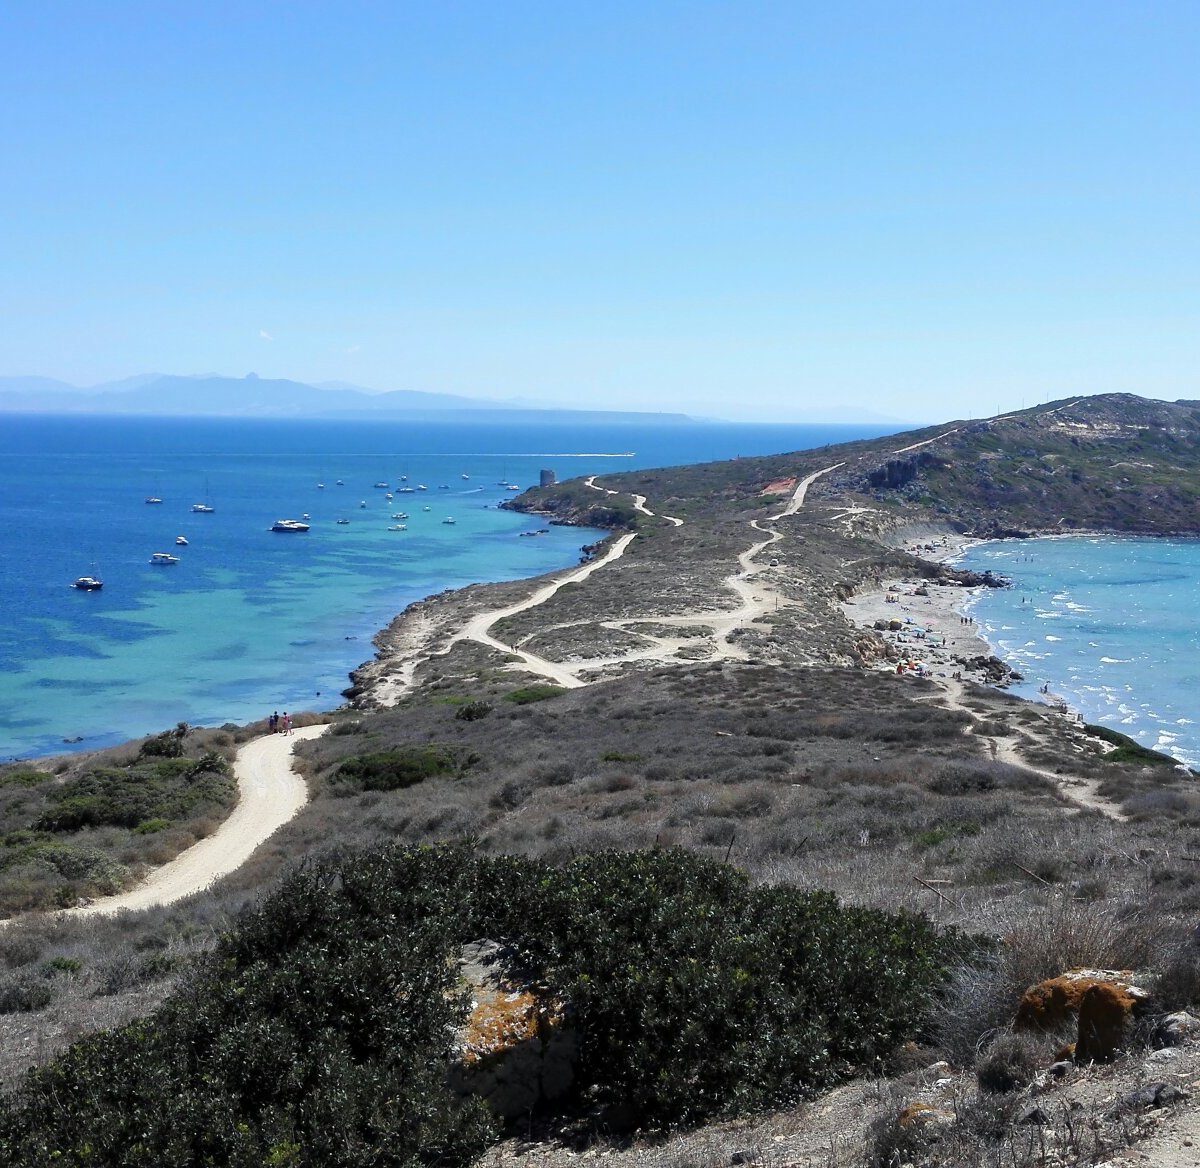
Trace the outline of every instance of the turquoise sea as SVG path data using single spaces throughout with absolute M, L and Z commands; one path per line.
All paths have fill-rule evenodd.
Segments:
M 1043 683 L 1091 722 L 1106 725 L 1198 768 L 1200 761 L 1200 541 L 1105 537 L 1065 537 L 991 542 L 969 549 L 958 563 L 977 570 L 992 569 L 1013 581 L 1010 589 L 981 591 L 972 601 L 969 609 L 998 655 L 1024 675 L 1024 683 L 1013 691 L 1035 699 Z
M 372 637 L 412 600 L 474 582 L 528 577 L 573 564 L 596 532 L 558 527 L 537 538 L 519 538 L 542 522 L 496 509 L 497 503 L 536 481 L 542 467 L 561 478 L 809 448 L 887 433 L 889 427 L 707 424 L 541 425 L 462 421 L 275 421 L 219 419 L 82 418 L 5 415 L 0 424 L 0 760 L 101 747 L 186 721 L 201 725 L 248 721 L 278 709 L 328 709 L 339 705 L 349 670 L 373 655 Z M 272 534 L 274 519 L 312 517 L 307 534 Z M 85 594 L 68 586 L 87 573 L 103 578 L 104 590 Z M 176 566 L 151 567 L 149 557 L 158 550 L 180 555 Z M 190 506 L 208 500 L 212 514 L 193 514 Z

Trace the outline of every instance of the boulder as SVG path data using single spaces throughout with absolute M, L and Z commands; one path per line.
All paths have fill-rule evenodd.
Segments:
M 1186 1011 L 1178 1011 L 1161 1017 L 1155 1028 L 1153 1039 L 1155 1046 L 1160 1048 L 1180 1046 L 1200 1032 L 1200 1020 Z
M 457 1057 L 448 1073 L 451 1085 L 461 1094 L 480 1096 L 496 1114 L 507 1120 L 529 1112 L 541 1101 L 551 1101 L 564 1095 L 573 1083 L 577 1053 L 577 1036 L 567 1024 L 562 1006 L 531 981 L 512 950 L 495 942 L 481 941 L 465 945 L 459 973 L 472 997 L 471 1013 L 457 1035 Z
M 1027 988 L 1017 1010 L 1016 1023 L 1019 1028 L 1047 1031 L 1059 1029 L 1074 1021 L 1077 1033 L 1073 1054 L 1076 1063 L 1110 1061 L 1121 1047 L 1129 1021 L 1141 1004 L 1149 998 L 1151 991 L 1138 984 L 1132 971 L 1077 969 Z

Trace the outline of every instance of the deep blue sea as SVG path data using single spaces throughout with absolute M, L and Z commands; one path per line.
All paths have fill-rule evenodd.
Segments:
M 372 636 L 410 602 L 446 588 L 536 575 L 575 563 L 593 531 L 557 527 L 539 538 L 518 538 L 542 522 L 495 509 L 510 484 L 530 486 L 545 467 L 560 478 L 795 450 L 888 433 L 889 427 L 707 424 L 546 425 L 439 422 L 90 418 L 2 415 L 0 430 L 0 760 L 106 746 L 185 721 L 202 726 L 252 720 L 275 710 L 337 707 L 350 670 L 373 655 Z M 307 534 L 272 534 L 274 519 L 312 517 Z M 103 578 L 104 590 L 85 594 L 68 586 L 88 573 Z M 151 567 L 149 557 L 158 550 L 180 555 L 177 566 Z M 208 501 L 214 513 L 193 514 L 191 505 Z
M 1200 541 L 1104 537 L 1073 537 L 993 542 L 971 548 L 959 562 L 967 568 L 995 570 L 1013 581 L 1012 589 L 981 591 L 969 608 L 998 655 L 1024 675 L 1025 683 L 1014 691 L 1033 698 L 1044 683 L 1090 721 L 1106 725 L 1196 767 L 1200 766 L 1200 620 L 1197 615 L 1200 577 Z

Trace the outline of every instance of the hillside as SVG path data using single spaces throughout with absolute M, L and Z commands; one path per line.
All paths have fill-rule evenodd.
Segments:
M 315 1164 L 525 1162 L 557 1167 L 600 1152 L 641 1165 L 838 1164 L 840 1168 L 1113 1163 L 1163 1115 L 1182 1132 L 1197 1114 L 1160 1087 L 1193 1082 L 1200 1056 L 1187 1024 L 1176 1047 L 1156 1036 L 1170 1011 L 1200 1008 L 1200 953 L 1194 944 L 1200 805 L 1193 774 L 1051 707 L 1017 700 L 981 680 L 1003 678 L 963 633 L 923 675 L 904 668 L 893 639 L 846 617 L 869 591 L 893 584 L 902 603 L 948 614 L 964 588 L 988 583 L 902 549 L 964 533 L 1077 529 L 1197 533 L 1194 406 L 1110 396 L 817 451 L 612 476 L 528 492 L 512 504 L 568 522 L 603 519 L 615 535 L 573 572 L 429 597 L 384 629 L 328 733 L 296 750 L 312 801 L 243 868 L 202 897 L 117 921 L 31 918 L 0 931 L 0 1073 L 9 1083 L 96 1024 L 137 1023 L 74 1047 L 0 1107 L 0 1147 L 14 1163 L 38 1163 L 60 1149 L 97 1163 L 155 1162 Z M 506 1134 L 473 1096 L 444 1092 L 499 1055 L 467 1021 L 490 992 L 447 973 L 506 952 L 502 1000 L 519 1004 L 518 1043 L 546 1043 L 565 1017 L 580 1051 L 573 1088 L 529 1097 Z M 1079 966 L 1139 972 L 1136 1014 L 1098 1061 L 1056 1057 L 1078 1033 L 1071 1017 L 1021 1030 L 1017 1010 L 1028 987 Z M 64 791 L 96 767 L 83 758 L 49 766 Z M 663 1133 L 717 1120 L 725 1124 L 664 1146 Z M 104 761 L 111 770 L 136 765 L 136 743 Z M 1117 1106 L 1120 1097 L 1150 1083 L 1150 1102 Z M 231 749 L 263 728 L 224 728 Z

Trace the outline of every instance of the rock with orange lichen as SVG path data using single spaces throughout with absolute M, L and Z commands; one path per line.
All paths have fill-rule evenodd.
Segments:
M 1133 971 L 1076 969 L 1026 989 L 1018 1008 L 1015 1024 L 1020 1028 L 1053 1031 L 1074 1022 L 1077 1033 L 1073 1052 L 1076 1062 L 1110 1061 L 1122 1045 L 1128 1024 L 1142 1002 L 1150 996 L 1150 991 L 1138 982 Z
M 457 1036 L 458 1057 L 450 1072 L 450 1081 L 459 1092 L 482 1097 L 496 1114 L 509 1119 L 527 1113 L 543 1100 L 553 1100 L 565 1094 L 573 1081 L 577 1046 L 574 1033 L 566 1024 L 561 1004 L 548 997 L 525 976 L 513 951 L 486 940 L 465 946 L 460 971 L 472 998 L 472 1010 Z

